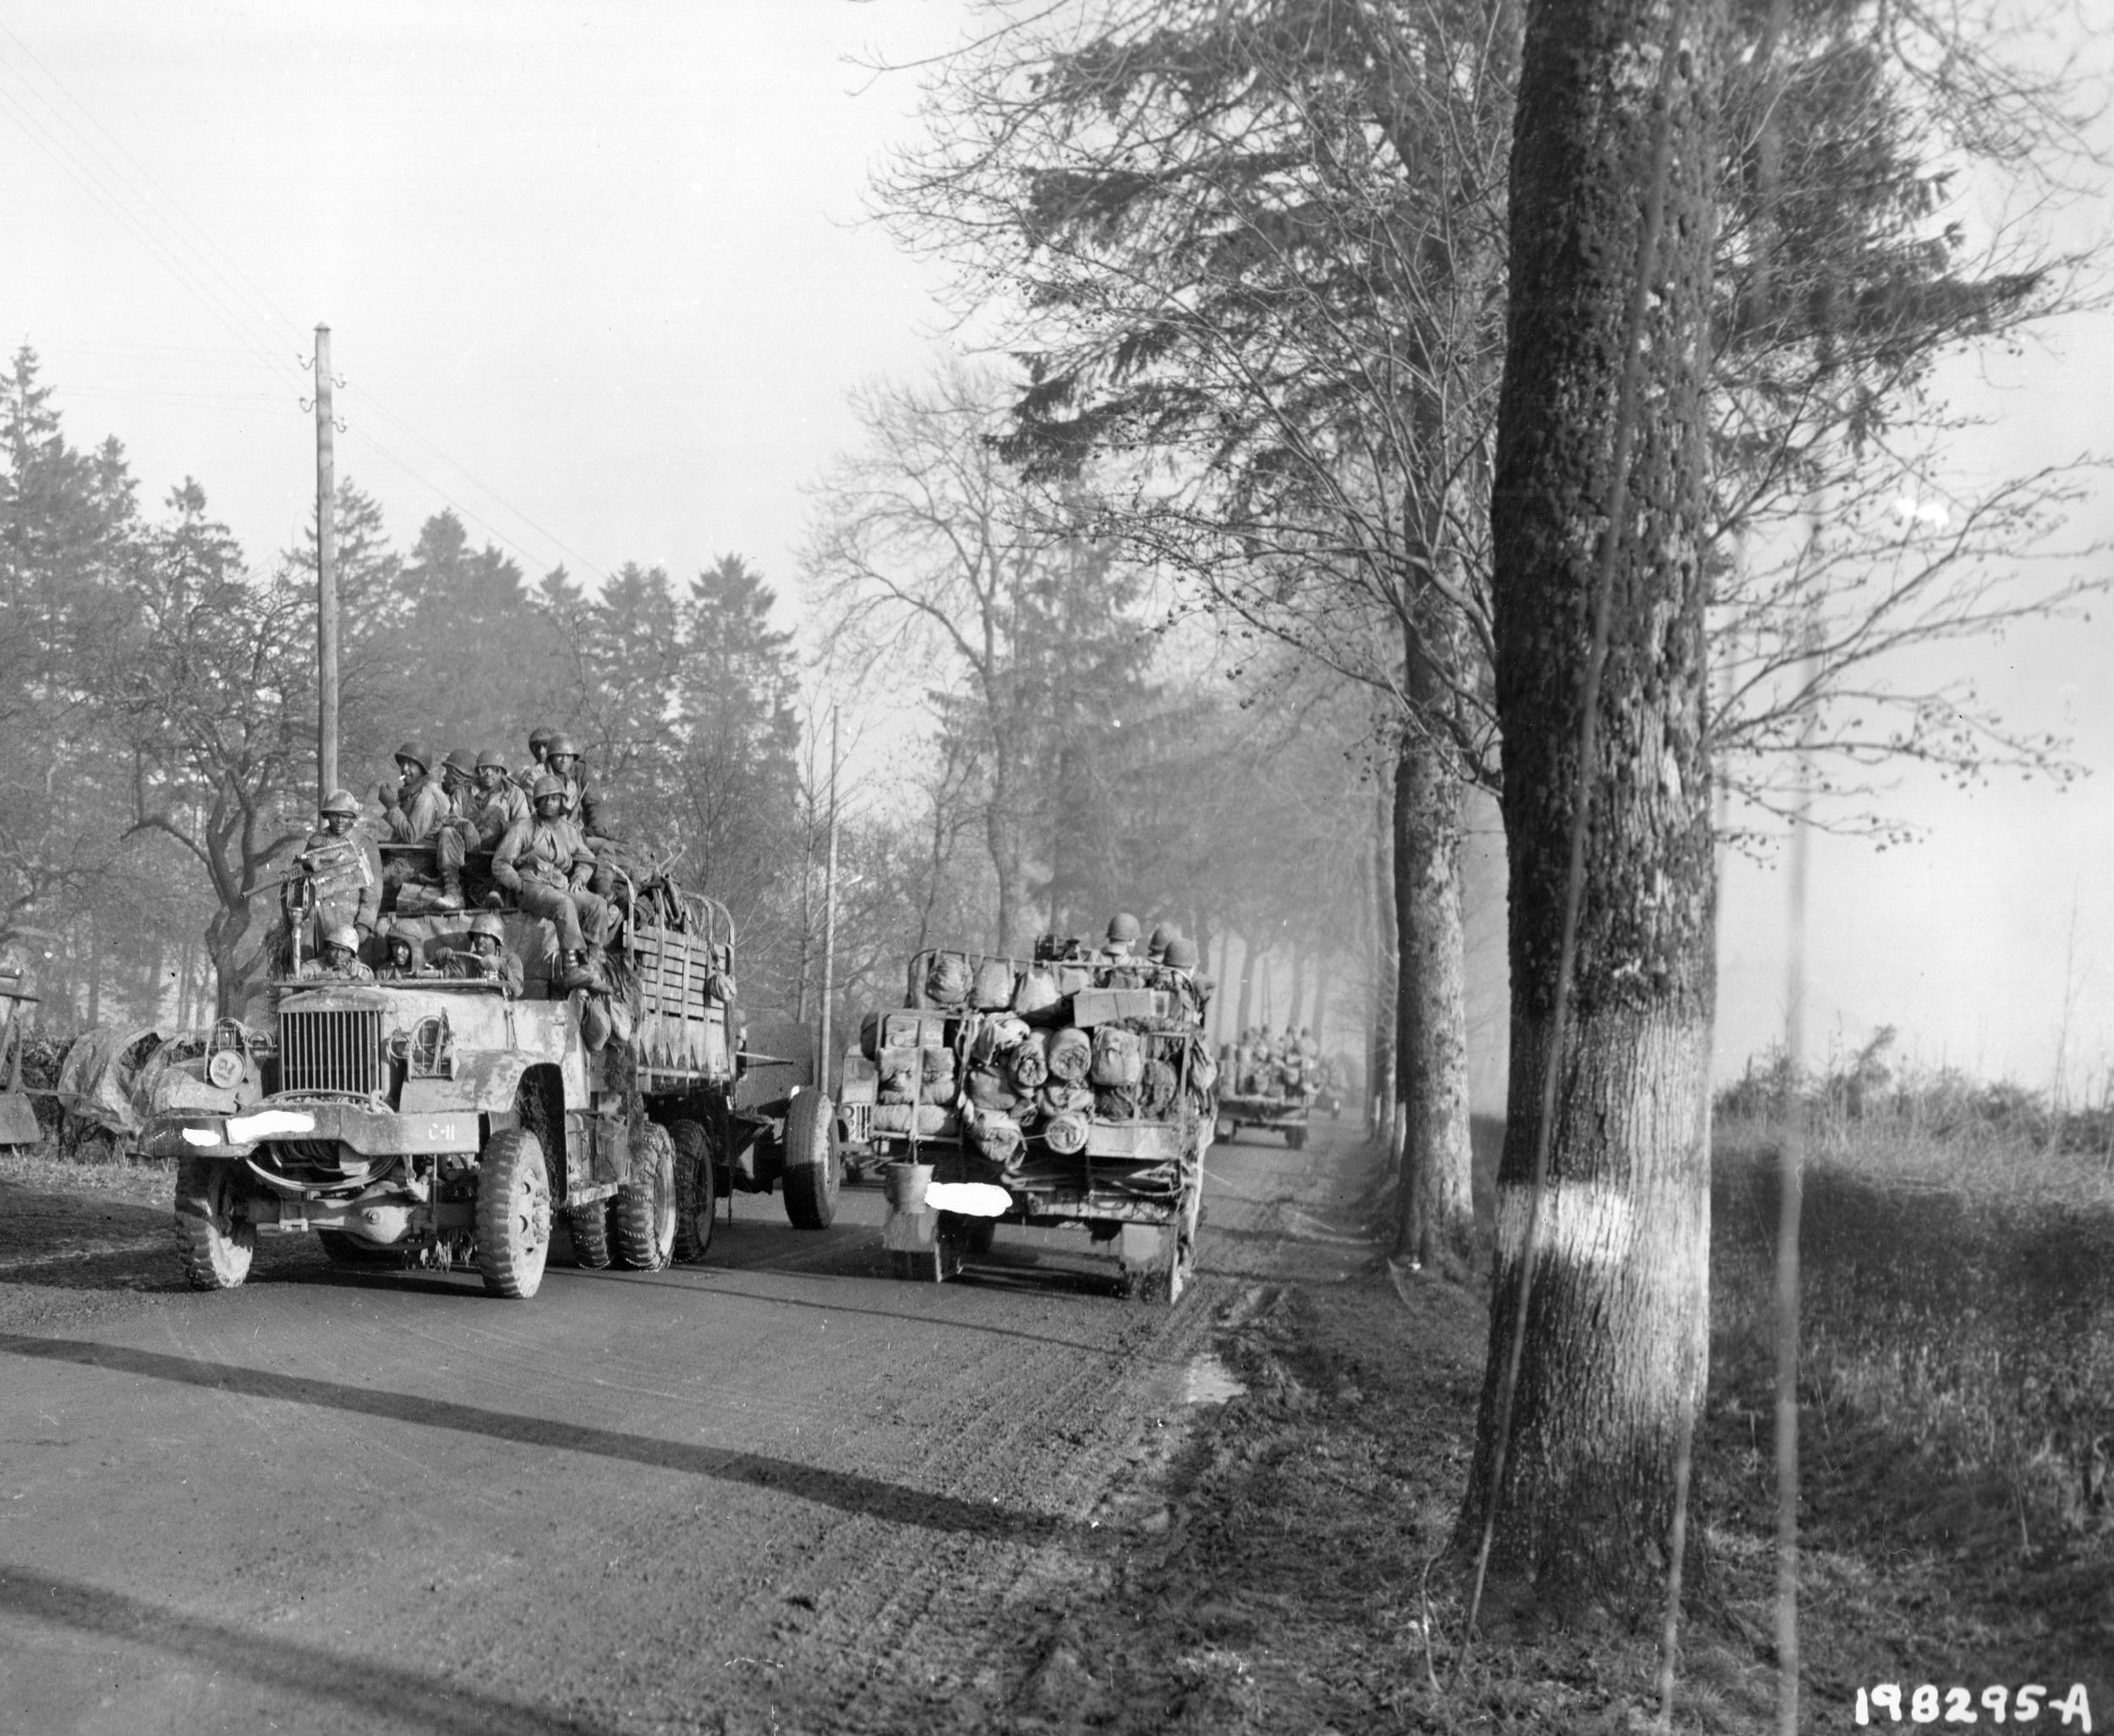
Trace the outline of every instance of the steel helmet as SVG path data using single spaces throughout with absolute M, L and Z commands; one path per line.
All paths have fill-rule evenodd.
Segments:
M 323 945 L 327 947 L 337 947 L 356 953 L 359 945 L 359 937 L 357 930 L 352 924 L 342 923 L 331 926 L 326 929 L 323 936 Z
M 578 758 L 582 752 L 574 738 L 561 732 L 554 732 L 546 746 L 546 758 L 564 756 Z
M 479 752 L 476 757 L 475 769 L 480 771 L 486 769 L 495 769 L 503 771 L 507 769 L 505 760 L 497 749 L 489 748 Z
M 1108 926 L 1107 937 L 1109 941 L 1134 943 L 1140 938 L 1141 926 L 1136 917 L 1127 913 L 1119 913 L 1111 919 Z
M 415 742 L 408 742 L 399 746 L 393 756 L 397 761 L 409 760 L 416 764 L 421 772 L 426 771 L 431 764 L 430 756 L 424 747 Z
M 567 791 L 564 780 L 546 772 L 537 779 L 532 791 L 532 799 L 538 802 L 547 797 L 565 797 Z
M 1148 949 L 1155 952 L 1164 953 L 1176 937 L 1177 930 L 1170 923 L 1162 923 L 1154 926 L 1148 940 Z
M 406 933 L 394 932 L 388 936 L 387 944 L 392 953 L 400 947 L 408 953 L 415 950 L 416 943 L 413 936 Z
M 464 748 L 449 750 L 442 763 L 443 769 L 452 769 L 466 777 L 473 773 L 475 764 L 475 757 L 470 750 Z
M 319 811 L 322 815 L 340 814 L 357 819 L 360 812 L 360 805 L 357 797 L 349 791 L 340 789 L 331 792 L 323 802 Z
M 539 725 L 531 732 L 528 739 L 528 744 L 533 754 L 539 747 L 547 750 L 549 742 L 557 737 L 558 731 L 548 725 Z
M 1165 963 L 1175 969 L 1193 970 L 1198 963 L 1198 951 L 1195 942 L 1178 934 L 1169 941 L 1166 950 Z
M 505 931 L 503 924 L 496 914 L 487 912 L 478 916 L 472 923 L 469 932 L 473 937 L 482 935 L 489 936 L 499 941 L 503 946 L 505 940 Z

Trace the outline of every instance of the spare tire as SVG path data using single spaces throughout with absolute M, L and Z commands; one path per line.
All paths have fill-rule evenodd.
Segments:
M 795 1228 L 819 1230 L 829 1227 L 833 1221 L 840 1190 L 841 1161 L 836 1134 L 834 1107 L 826 1095 L 810 1087 L 797 1087 L 788 1105 L 784 1135 L 783 1192 L 788 1219 Z

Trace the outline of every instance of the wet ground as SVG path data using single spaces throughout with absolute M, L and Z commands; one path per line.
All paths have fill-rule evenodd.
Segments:
M 1240 1392 L 1240 1375 L 1213 1354 L 1215 1332 L 1275 1305 L 1289 1285 L 1330 1285 L 1370 1265 L 1376 1248 L 1358 1221 L 1371 1159 L 1326 1124 L 1302 1153 L 1257 1133 L 1210 1153 L 1198 1282 L 1173 1310 L 1121 1301 L 1112 1262 L 1077 1233 L 1001 1229 L 992 1253 L 943 1286 L 888 1277 L 878 1189 L 846 1190 L 837 1225 L 819 1235 L 790 1229 L 775 1199 L 740 1198 L 704 1265 L 649 1275 L 553 1268 L 531 1303 L 490 1300 L 474 1276 L 348 1275 L 330 1268 L 310 1237 L 265 1242 L 249 1284 L 233 1294 L 194 1295 L 179 1285 L 156 1177 L 87 1191 L 57 1169 L 0 1180 L 0 1732 L 574 1732 L 978 1729 L 1107 1722 L 1087 1665 L 1070 1688 L 1060 1653 L 1068 1610 L 1167 1533 L 1166 1475 L 1193 1416 Z

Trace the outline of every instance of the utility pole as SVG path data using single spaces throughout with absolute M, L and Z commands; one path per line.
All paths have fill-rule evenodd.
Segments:
M 338 644 L 335 530 L 334 430 L 329 326 L 316 325 L 315 353 L 318 581 L 318 807 L 338 787 Z
M 837 792 L 839 756 L 839 715 L 833 705 L 831 720 L 831 749 L 825 883 L 823 975 L 816 1078 L 818 1088 L 826 1093 L 829 1089 L 831 1032 L 831 1007 L 834 983 L 834 936 L 835 920 L 835 884 L 838 845 Z

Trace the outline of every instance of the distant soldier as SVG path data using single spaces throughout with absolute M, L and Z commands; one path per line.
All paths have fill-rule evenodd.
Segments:
M 1148 961 L 1156 965 L 1166 962 L 1169 947 L 1176 936 L 1177 931 L 1171 924 L 1163 922 L 1155 925 L 1147 941 L 1146 956 Z
M 472 923 L 467 949 L 449 953 L 443 965 L 446 974 L 452 978 L 499 982 L 510 996 L 518 998 L 523 991 L 524 974 L 522 961 L 505 943 L 505 928 L 499 917 L 488 912 L 478 916 Z
M 381 864 L 373 842 L 358 827 L 359 801 L 350 791 L 333 791 L 320 807 L 317 829 L 307 837 L 299 860 L 315 897 L 318 934 L 348 923 L 364 934 L 372 934 L 377 924 L 382 878 Z
M 550 743 L 558 737 L 559 731 L 547 725 L 539 725 L 532 731 L 528 739 L 530 760 L 513 778 L 526 797 L 529 795 L 539 779 L 545 775 Z
M 565 786 L 547 772 L 533 790 L 534 819 L 511 827 L 494 852 L 494 879 L 514 894 L 522 910 L 551 921 L 557 929 L 565 971 L 563 984 L 568 989 L 590 986 L 595 978 L 587 955 L 590 947 L 598 954 L 605 941 L 611 912 L 607 902 L 588 889 L 595 861 L 577 827 L 565 814 Z
M 351 924 L 340 924 L 325 931 L 319 956 L 303 963 L 297 974 L 301 980 L 335 980 L 370 984 L 375 981 L 374 972 L 357 958 L 361 937 Z
M 388 961 L 375 974 L 377 980 L 384 982 L 408 980 L 438 976 L 439 971 L 420 961 L 417 943 L 410 934 L 393 931 L 387 939 Z
M 1101 963 L 1130 963 L 1141 934 L 1141 926 L 1136 917 L 1125 912 L 1114 916 L 1108 924 L 1105 944 L 1095 961 Z

